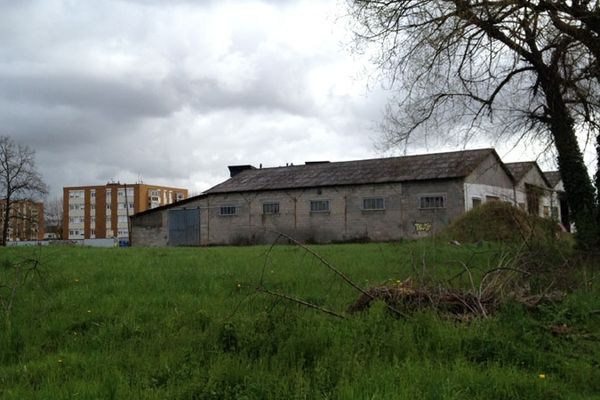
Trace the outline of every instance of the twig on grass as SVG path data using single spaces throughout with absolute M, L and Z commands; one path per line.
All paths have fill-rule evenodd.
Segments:
M 350 286 L 362 294 L 371 298 L 374 299 L 372 294 L 359 286 L 341 271 L 335 267 L 319 254 L 294 238 L 284 233 L 270 230 L 266 230 L 266 231 L 277 234 L 278 236 L 269 249 L 267 256 L 271 251 L 280 238 L 285 238 L 313 256 L 318 260 L 326 267 Z M 395 314 L 402 317 L 406 317 L 406 314 L 397 309 L 391 305 L 386 303 L 386 307 Z M 266 261 L 261 274 L 260 286 L 256 290 L 270 293 L 264 287 L 263 282 L 264 270 L 266 265 Z M 306 306 L 323 311 L 320 307 L 310 303 L 302 301 L 296 301 L 297 303 L 306 305 Z M 284 297 L 285 295 L 280 296 L 291 301 L 299 300 L 288 296 Z
M 302 305 L 322 312 L 342 319 L 346 319 L 346 317 L 338 313 L 297 298 L 289 296 L 284 294 L 271 291 L 263 287 L 258 287 L 257 291 L 261 292 L 280 298 Z

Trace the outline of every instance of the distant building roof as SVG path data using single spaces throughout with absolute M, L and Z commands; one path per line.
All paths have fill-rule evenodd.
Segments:
M 303 165 L 256 169 L 246 169 L 239 172 L 226 181 L 207 190 L 204 194 L 290 189 L 331 186 L 428 180 L 462 178 L 467 176 L 490 155 L 494 155 L 500 161 L 494 149 L 479 149 L 440 153 L 342 162 L 310 163 Z
M 505 163 L 505 165 L 512 175 L 516 183 L 520 182 L 529 171 L 533 168 L 537 168 L 542 178 L 546 183 L 549 187 L 553 187 L 545 176 L 545 175 L 538 166 L 537 162 L 533 161 L 527 161 L 525 162 L 521 162 Z
M 544 175 L 549 182 L 552 188 L 553 187 L 554 188 L 562 179 L 561 175 L 559 171 L 546 171 L 548 172 L 543 172 Z

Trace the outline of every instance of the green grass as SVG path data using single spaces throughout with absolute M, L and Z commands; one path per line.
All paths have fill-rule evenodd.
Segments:
M 0 283 L 10 277 L 4 261 L 40 255 L 42 279 L 31 279 L 19 289 L 9 325 L 3 322 L 0 337 L 0 399 L 587 399 L 600 398 L 600 316 L 590 311 L 600 309 L 600 292 L 596 289 L 574 291 L 564 302 L 527 312 L 518 304 L 508 303 L 493 317 L 464 324 L 445 320 L 431 312 L 420 311 L 408 319 L 393 319 L 382 304 L 344 320 L 256 292 L 262 274 L 266 288 L 309 301 L 342 314 L 358 295 L 310 255 L 299 247 L 277 246 L 270 253 L 268 247 L 233 247 L 158 249 L 16 248 L 0 249 Z M 363 287 L 413 277 L 432 277 L 443 281 L 463 270 L 462 262 L 476 270 L 493 267 L 503 249 L 495 245 L 451 246 L 429 240 L 394 244 L 310 246 Z M 571 329 L 569 335 L 553 336 L 548 327 L 564 323 Z M 465 275 L 459 285 L 469 286 Z

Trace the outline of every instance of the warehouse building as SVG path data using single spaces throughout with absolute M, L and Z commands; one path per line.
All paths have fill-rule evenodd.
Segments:
M 464 212 L 487 201 L 507 201 L 516 205 L 514 179 L 493 148 L 432 154 L 342 162 L 309 162 L 305 164 L 273 168 L 256 168 L 250 165 L 230 166 L 230 178 L 200 195 L 174 204 L 139 213 L 132 217 L 132 245 L 137 246 L 196 246 L 230 244 L 271 243 L 280 231 L 300 241 L 322 243 L 352 241 L 385 241 L 429 235 L 439 231 Z

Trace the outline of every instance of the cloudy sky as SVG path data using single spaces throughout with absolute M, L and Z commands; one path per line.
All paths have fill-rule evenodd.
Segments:
M 164 184 L 187 188 L 198 194 L 228 177 L 227 165 L 244 164 L 275 166 L 314 160 L 347 160 L 380 156 L 373 144 L 389 93 L 381 87 L 367 57 L 350 53 L 351 37 L 344 14 L 344 1 L 328 0 L 301 1 L 291 0 L 238 1 L 146 0 L 0 0 L 0 132 L 35 149 L 38 168 L 51 188 L 51 196 L 59 196 L 63 186 L 103 184 L 110 180 Z

